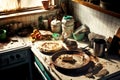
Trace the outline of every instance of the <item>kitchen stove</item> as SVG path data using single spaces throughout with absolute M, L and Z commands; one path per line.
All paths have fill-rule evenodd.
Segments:
M 46 69 L 47 69 L 56 80 L 115 80 L 113 79 L 118 80 L 120 80 L 120 74 L 117 73 L 117 76 L 116 77 L 112 77 L 111 79 L 106 78 L 112 75 L 116 75 L 114 73 L 119 72 L 120 70 L 120 60 L 112 59 L 108 60 L 110 59 L 101 58 L 97 57 L 92 57 L 96 59 L 93 59 L 93 62 L 97 61 L 98 62 L 94 64 L 95 63 L 91 63 L 92 65 L 89 65 L 91 66 L 93 65 L 94 66 L 97 64 L 101 65 L 101 64 L 104 66 L 100 67 L 96 67 L 100 69 L 99 72 L 101 69 L 106 70 L 110 73 L 106 73 L 108 74 L 103 78 L 95 76 L 97 75 L 92 75 L 94 76 L 90 78 L 86 77 L 86 74 L 89 72 L 82 72 L 78 70 L 74 71 L 73 72 L 69 71 L 68 72 L 64 70 L 61 70 L 57 68 L 52 64 L 51 59 L 52 55 L 46 55 L 40 52 L 40 51 L 37 47 L 39 46 L 37 46 L 39 42 L 36 42 L 36 45 L 32 46 L 32 51 L 33 51 L 35 55 Z M 92 52 L 91 48 L 89 51 Z M 83 46 L 84 47 L 87 45 Z

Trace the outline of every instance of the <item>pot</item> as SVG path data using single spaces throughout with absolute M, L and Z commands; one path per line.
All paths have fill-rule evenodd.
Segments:
M 79 74 L 82 73 L 86 72 L 90 66 L 91 62 L 90 61 L 90 57 L 86 54 L 83 52 L 76 51 L 74 50 L 69 50 L 71 51 L 63 50 L 65 51 L 60 51 L 55 53 L 55 54 L 52 55 L 52 61 L 56 69 L 64 74 L 71 75 L 71 74 L 72 73 L 79 72 Z M 65 62 L 64 60 L 66 59 L 64 59 L 65 57 L 62 58 L 61 56 L 66 56 L 67 54 L 68 56 L 71 55 L 73 56 L 73 61 L 72 59 L 70 63 L 69 61 L 70 57 L 69 56 L 69 60 L 68 58 Z M 74 74 L 72 74 L 72 75 L 76 75 Z M 68 63 L 67 61 L 68 59 Z M 82 58 L 84 59 L 81 59 Z

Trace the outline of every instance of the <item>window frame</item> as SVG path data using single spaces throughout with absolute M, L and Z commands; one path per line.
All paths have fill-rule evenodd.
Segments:
M 44 10 L 43 6 L 38 6 L 36 7 L 32 7 L 26 8 L 22 8 L 14 10 L 6 11 L 0 11 L 0 16 L 3 15 L 7 15 L 17 13 L 26 12 L 38 10 Z M 52 6 L 58 5 L 59 1 L 60 0 L 54 0 L 54 5 L 49 5 Z M 50 1 L 51 1 L 52 0 L 50 0 Z

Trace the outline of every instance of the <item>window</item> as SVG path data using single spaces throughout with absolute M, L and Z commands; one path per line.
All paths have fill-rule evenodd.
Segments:
M 24 9 L 29 8 L 38 7 L 42 6 L 42 5 L 41 1 L 43 0 L 0 0 L 0 12 L 12 11 Z M 49 0 L 51 5 L 54 5 L 54 0 Z

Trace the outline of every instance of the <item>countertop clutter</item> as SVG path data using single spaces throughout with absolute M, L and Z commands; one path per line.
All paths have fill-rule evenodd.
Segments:
M 94 53 L 93 49 L 88 46 L 88 43 L 85 43 L 77 41 L 73 39 L 67 39 L 63 41 L 63 40 L 48 39 L 42 40 L 31 40 L 31 36 L 29 37 L 20 37 L 16 36 L 11 38 L 10 39 L 8 42 L 4 43 L 0 43 L 0 51 L 7 49 L 18 47 L 18 45 L 21 46 L 27 46 L 27 45 L 31 46 L 31 50 L 32 50 L 35 56 L 35 57 L 45 68 L 54 78 L 56 80 L 107 80 L 107 78 L 113 78 L 115 77 L 115 80 L 119 80 L 120 78 L 118 77 L 117 79 L 115 76 L 112 76 L 113 73 L 118 72 L 120 71 L 120 59 L 116 59 L 113 55 L 113 58 L 109 58 L 109 56 L 105 57 L 106 58 L 102 58 L 95 56 L 94 57 Z M 58 66 L 60 65 L 70 65 L 66 67 L 64 66 Z M 58 61 L 59 61 L 59 63 L 55 63 Z M 52 79 L 48 79 L 46 80 L 50 80 Z M 43 31 L 42 31 L 43 33 L 45 32 Z M 50 31 L 49 34 L 51 34 Z M 43 72 L 44 74 L 44 69 Z M 78 66 L 80 67 L 77 67 Z M 109 77 L 106 77 L 107 76 Z
M 98 79 L 102 80 L 101 76 L 102 77 L 104 76 L 111 75 L 113 73 L 118 72 L 120 69 L 120 64 L 119 60 L 112 59 L 108 59 L 96 57 L 91 55 L 90 57 L 90 61 L 91 60 L 89 65 L 86 66 L 90 68 L 87 68 L 85 69 L 89 71 L 86 72 L 79 69 L 75 70 L 77 69 L 67 69 L 69 70 L 62 68 L 56 67 L 52 61 L 52 56 L 54 56 L 54 52 L 53 54 L 45 54 L 41 52 L 40 51 L 38 47 L 39 47 L 42 42 L 43 41 L 38 41 L 40 42 L 36 42 L 34 46 L 32 47 L 32 51 L 34 52 L 36 56 L 41 62 L 50 73 L 54 76 L 56 80 L 81 80 L 79 79 L 84 80 L 98 80 Z M 88 44 L 78 43 L 79 47 L 84 47 Z M 93 50 L 91 49 L 90 51 L 92 52 Z M 82 69 L 84 69 L 83 67 Z

